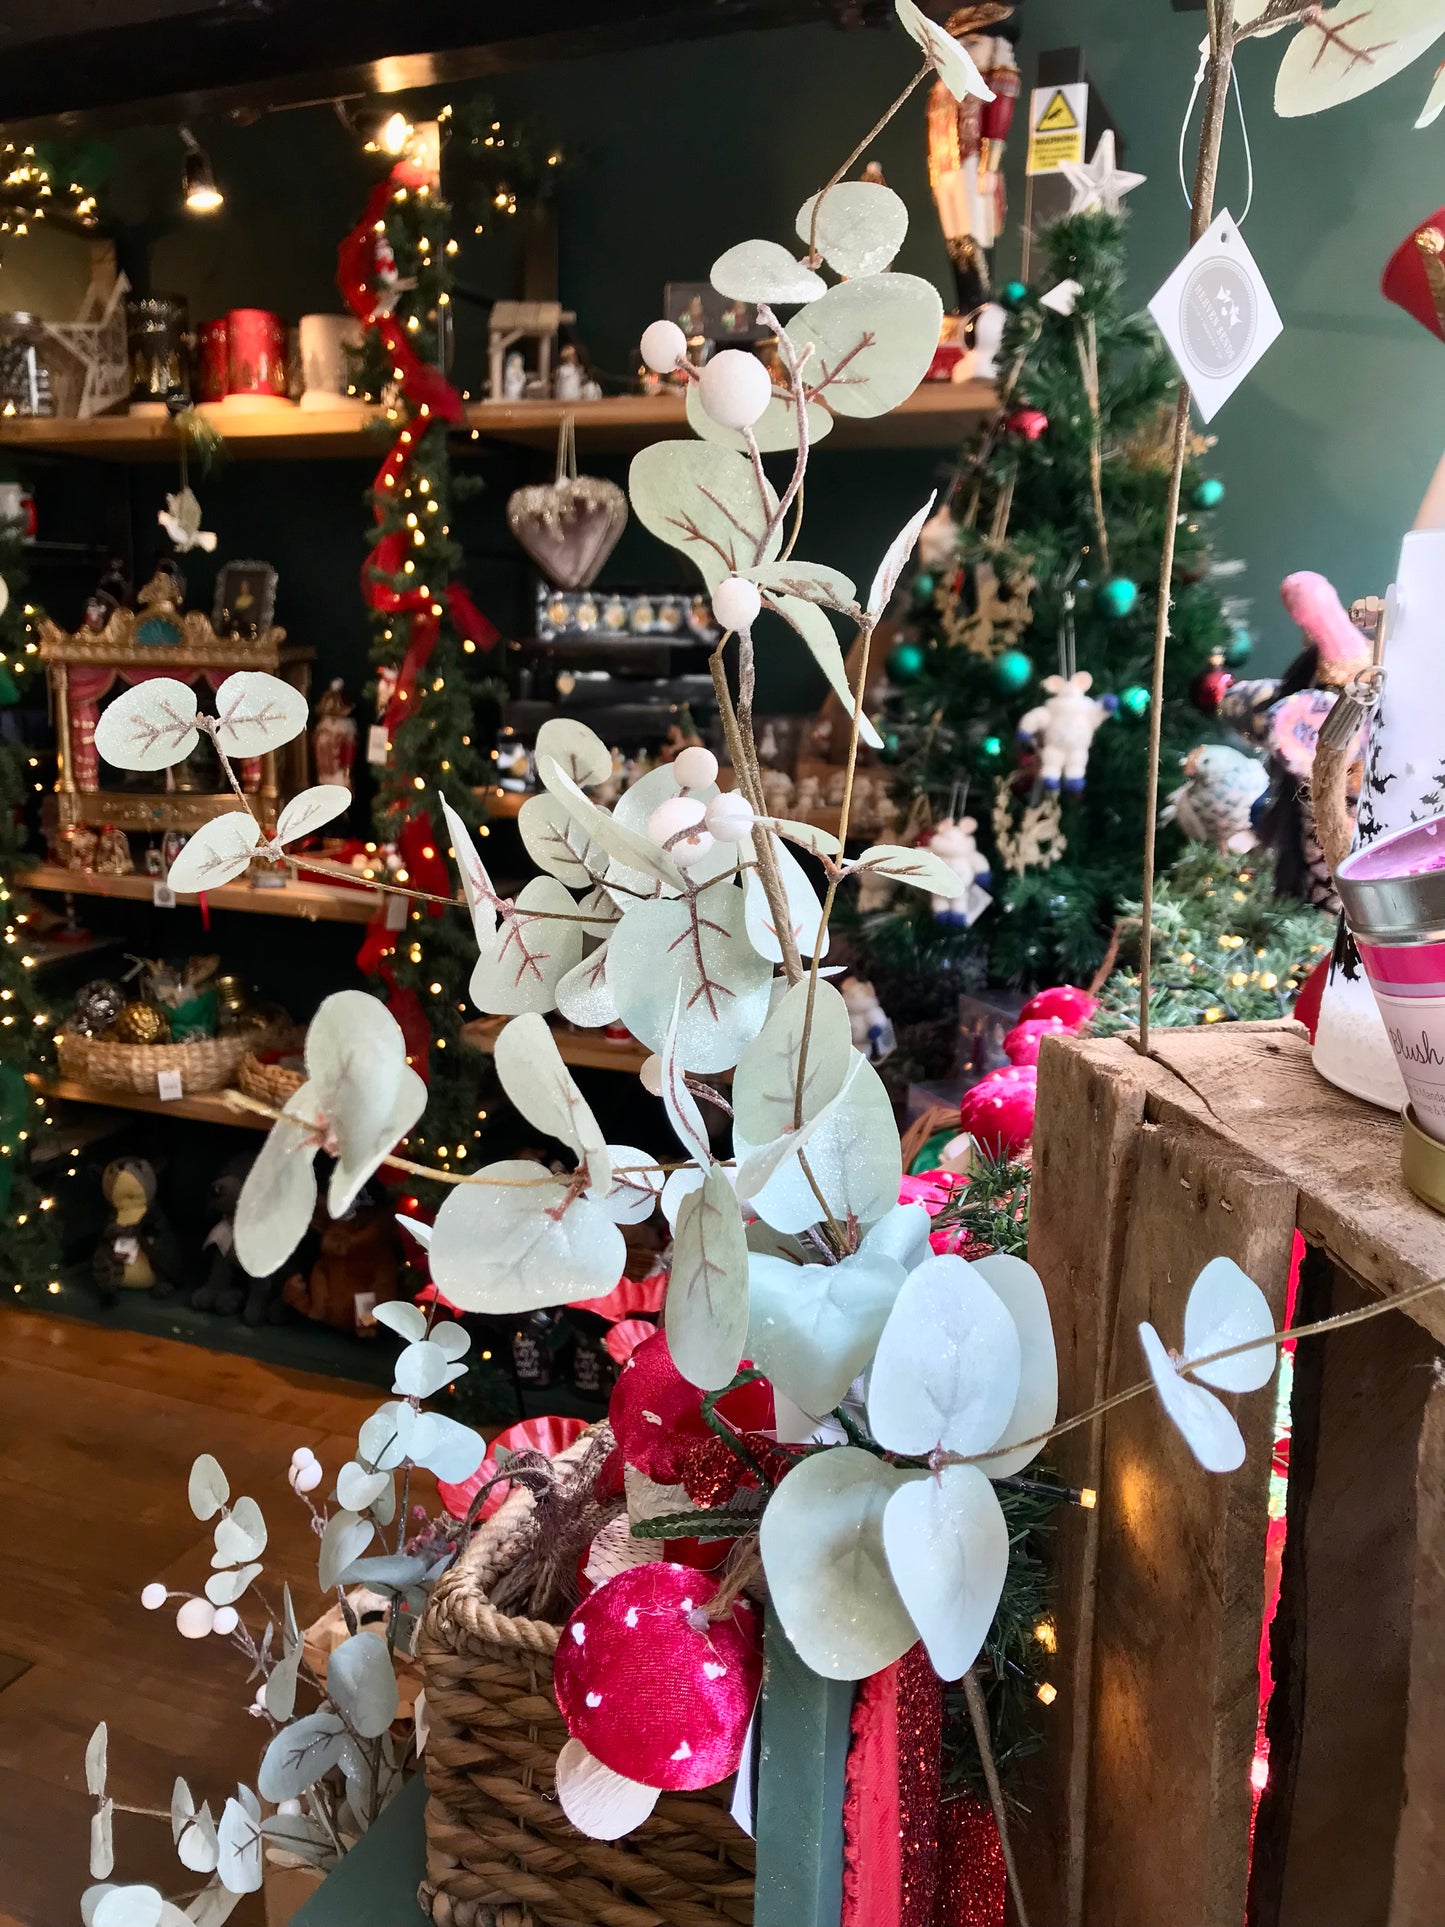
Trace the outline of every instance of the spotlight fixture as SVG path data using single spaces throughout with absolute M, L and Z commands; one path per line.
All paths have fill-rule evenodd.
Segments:
M 182 126 L 179 131 L 186 150 L 183 172 L 184 202 L 190 212 L 202 214 L 214 212 L 224 204 L 224 197 L 216 183 L 210 159 L 188 128 Z

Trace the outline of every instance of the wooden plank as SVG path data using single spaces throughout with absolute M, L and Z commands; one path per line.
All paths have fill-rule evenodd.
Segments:
M 271 1120 L 252 1111 L 229 1105 L 222 1093 L 198 1093 L 176 1099 L 163 1099 L 154 1094 L 90 1085 L 67 1079 L 49 1079 L 30 1073 L 26 1079 L 34 1088 L 52 1099 L 202 1122 L 265 1131 L 270 1129 Z
M 1265 1393 L 1232 1402 L 1248 1448 L 1244 1467 L 1225 1479 L 1204 1473 L 1152 1395 L 1134 1399 L 1107 1417 L 1100 1488 L 1099 1619 L 1095 1644 L 1094 1756 L 1089 1800 L 1084 1919 L 1103 1927 L 1232 1927 L 1244 1914 L 1249 1859 L 1250 1769 L 1254 1738 L 1274 1401 Z M 1168 1345 L 1180 1345 L 1184 1300 L 1197 1272 L 1214 1255 L 1231 1255 L 1257 1282 L 1282 1317 L 1295 1221 L 1296 1185 L 1206 1126 L 1182 1117 L 1141 1129 L 1129 1197 L 1109 1391 L 1135 1384 L 1144 1375 L 1136 1325 L 1148 1318 Z
M 560 1024 L 553 1026 L 553 1036 L 563 1061 L 570 1066 L 637 1073 L 650 1054 L 646 1046 L 631 1038 L 620 1042 L 611 1042 L 599 1031 L 571 1030 Z M 462 1039 L 470 1047 L 486 1054 L 493 1054 L 497 1038 L 509 1019 L 489 1017 L 470 1021 L 461 1028 Z
M 1433 1927 L 1440 1917 L 1445 1885 L 1445 1748 L 1441 1748 L 1445 1718 L 1445 1376 L 1438 1358 L 1432 1368 L 1420 1431 L 1415 1494 L 1415 1554 L 1410 1623 L 1408 1693 L 1403 1769 L 1404 1802 L 1396 1841 L 1388 1927 Z
M 224 885 L 205 894 L 210 908 L 313 921 L 368 923 L 382 902 L 379 892 L 292 878 L 284 886 L 261 888 L 242 883 Z M 23 889 L 115 899 L 151 901 L 156 880 L 148 875 L 112 876 L 70 869 L 46 862 L 21 872 L 17 880 Z M 200 908 L 187 899 L 181 907 Z

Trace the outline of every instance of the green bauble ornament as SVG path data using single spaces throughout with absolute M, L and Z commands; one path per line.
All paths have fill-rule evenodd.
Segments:
M 914 579 L 912 587 L 912 594 L 915 604 L 926 605 L 934 595 L 935 580 L 932 574 L 927 572 L 920 572 Z
M 1201 510 L 1212 510 L 1218 507 L 1224 498 L 1225 492 L 1224 484 L 1217 478 L 1209 477 L 1201 480 L 1192 491 L 1191 500 L 1194 507 Z
M 0 668 L 0 707 L 12 706 L 20 701 L 20 691 L 17 683 L 8 668 Z
M 991 673 L 995 687 L 1004 695 L 1019 694 L 1028 684 L 1034 675 L 1034 666 L 1027 654 L 1015 647 L 1003 651 L 993 662 Z
M 1238 667 L 1247 662 L 1252 654 L 1253 638 L 1245 628 L 1238 628 L 1233 633 L 1225 649 L 1225 660 L 1227 665 Z
M 1026 284 L 1019 280 L 1012 280 L 1004 285 L 999 295 L 1000 302 L 1007 310 L 1016 311 L 1027 298 L 1028 292 Z
M 880 760 L 886 764 L 895 765 L 901 760 L 902 749 L 901 740 L 897 732 L 893 730 L 883 730 L 881 734 Z
M 984 737 L 979 743 L 975 754 L 978 767 L 983 771 L 988 771 L 998 768 L 1002 761 L 1004 752 L 1002 739 L 994 734 Z
M 920 644 L 909 640 L 898 644 L 889 655 L 887 661 L 887 670 L 890 680 L 899 684 L 907 684 L 916 681 L 923 671 L 926 659 L 926 652 Z
M 1142 685 L 1133 684 L 1120 691 L 1118 701 L 1120 711 L 1129 717 L 1136 719 L 1143 718 L 1148 712 L 1150 705 L 1150 691 Z
M 1108 618 L 1117 620 L 1128 617 L 1138 602 L 1139 590 L 1137 583 L 1126 576 L 1116 575 L 1104 582 L 1098 592 L 1098 604 L 1102 613 Z

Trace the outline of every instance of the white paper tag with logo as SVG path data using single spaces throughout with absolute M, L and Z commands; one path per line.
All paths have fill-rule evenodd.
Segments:
M 389 748 L 389 732 L 384 724 L 373 724 L 369 729 L 367 739 L 367 760 L 370 765 L 384 766 L 388 760 Z
M 1208 423 L 1282 332 L 1282 322 L 1256 263 L 1227 210 L 1216 218 L 1149 303 L 1149 310 L 1170 349 L 1204 421 Z
M 177 899 L 175 893 L 167 881 L 157 879 L 153 885 L 152 899 L 154 907 L 169 908 L 176 907 Z
M 181 1072 L 177 1070 L 168 1070 L 157 1073 L 157 1095 L 162 1100 L 179 1100 L 183 1095 Z

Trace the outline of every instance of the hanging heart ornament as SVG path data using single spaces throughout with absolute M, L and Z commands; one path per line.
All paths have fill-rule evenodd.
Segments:
M 553 483 L 528 485 L 516 490 L 507 501 L 507 520 L 510 531 L 550 584 L 567 590 L 591 585 L 618 541 L 628 517 L 625 491 L 610 481 L 577 475 L 573 418 L 565 416 L 559 432 L 556 478 Z

